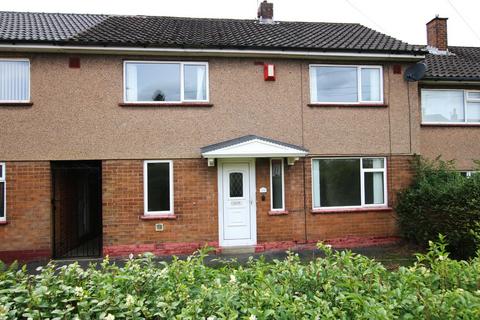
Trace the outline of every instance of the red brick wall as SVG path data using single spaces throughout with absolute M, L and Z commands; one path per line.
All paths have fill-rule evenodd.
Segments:
M 448 49 L 448 45 L 447 22 L 447 18 L 440 18 L 436 17 L 427 23 L 427 43 L 428 45 L 439 49 L 444 51 Z
M 217 167 L 208 167 L 205 159 L 179 159 L 173 161 L 174 173 L 174 210 L 176 219 L 160 220 L 143 220 L 143 160 L 107 160 L 102 162 L 103 218 L 103 231 L 104 253 L 112 255 L 125 255 L 131 252 L 151 251 L 158 254 L 189 253 L 207 243 L 218 247 L 218 230 Z M 287 245 L 291 244 L 349 237 L 390 237 L 399 234 L 393 210 L 327 213 L 311 213 L 311 158 L 298 160 L 292 167 L 285 164 L 285 202 L 288 215 L 270 215 L 270 159 L 256 159 L 256 187 L 267 187 L 265 202 L 261 198 L 261 194 L 257 191 L 257 232 L 258 244 L 270 249 L 280 243 Z M 49 162 L 8 162 L 6 166 L 7 190 L 7 225 L 0 225 L 0 259 L 45 257 L 51 255 L 51 179 Z M 411 156 L 392 156 L 387 159 L 389 205 L 393 207 L 397 192 L 408 185 L 412 176 L 410 165 Z M 164 232 L 155 232 L 155 223 L 164 223 Z
M 51 187 L 50 166 L 50 162 L 6 162 L 6 190 L 7 212 L 7 224 L 0 226 L 0 260 L 9 261 L 16 259 L 25 260 L 51 256 Z
M 268 191 L 264 201 L 262 201 L 261 193 L 257 192 L 257 242 L 284 241 L 290 241 L 305 242 L 305 222 L 304 199 L 303 176 L 303 160 L 296 162 L 292 167 L 284 163 L 285 185 L 285 208 L 289 214 L 281 215 L 270 215 L 271 202 L 270 171 L 270 159 L 256 159 L 256 183 L 257 191 L 262 187 L 266 187 Z
M 311 159 L 307 159 L 306 164 L 306 193 L 307 215 L 307 237 L 309 241 L 348 237 L 385 237 L 398 236 L 399 232 L 396 220 L 396 215 L 393 210 L 370 211 L 360 210 L 349 212 L 321 213 L 312 213 L 311 170 Z M 392 156 L 387 158 L 387 184 L 388 200 L 389 207 L 393 207 L 396 200 L 396 193 L 407 186 L 411 181 L 413 174 L 410 164 L 412 156 Z
M 174 187 L 174 212 L 177 219 L 171 220 L 141 220 L 144 211 L 143 192 L 143 160 L 108 160 L 103 162 L 102 172 L 103 178 L 103 197 L 104 253 L 112 255 L 144 250 L 167 254 L 170 248 L 168 243 L 178 243 L 172 246 L 178 249 L 185 245 L 185 251 L 192 247 L 202 246 L 207 242 L 218 242 L 217 178 L 217 167 L 208 167 L 205 159 L 182 159 L 173 161 Z M 160 232 L 155 231 L 155 223 L 164 223 L 164 231 Z

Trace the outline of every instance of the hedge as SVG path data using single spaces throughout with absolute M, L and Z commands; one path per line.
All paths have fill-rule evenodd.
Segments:
M 424 255 L 418 255 L 418 261 L 412 266 L 390 271 L 376 261 L 349 251 L 333 251 L 330 247 L 318 244 L 325 256 L 308 263 L 302 263 L 297 255 L 291 253 L 285 260 L 268 263 L 263 260 L 251 260 L 244 266 L 228 263 L 215 268 L 204 265 L 205 249 L 185 260 L 174 259 L 171 263 L 156 262 L 150 255 L 129 259 L 122 268 L 106 259 L 100 266 L 93 266 L 83 269 L 76 263 L 58 268 L 53 262 L 38 270 L 38 275 L 29 275 L 25 268 L 3 265 L 0 274 L 0 319 L 175 319 L 396 319 L 480 319 L 480 260 L 475 258 L 468 262 L 450 259 L 445 251 L 445 242 L 430 244 L 430 251 Z
M 443 161 L 438 158 L 433 161 L 417 157 L 413 164 L 415 171 L 414 183 L 408 188 L 399 194 L 396 210 L 403 235 L 407 238 L 425 245 L 429 240 L 436 239 L 439 233 L 445 235 L 448 245 L 448 249 L 455 258 L 465 259 L 475 254 L 479 242 L 480 228 L 480 174 L 475 174 L 468 178 L 461 176 L 456 169 L 454 161 Z

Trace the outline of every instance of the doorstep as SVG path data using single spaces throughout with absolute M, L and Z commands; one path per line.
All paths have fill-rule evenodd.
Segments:
M 255 251 L 256 247 L 254 246 L 230 246 L 228 247 L 221 247 L 221 253 L 225 255 L 248 254 L 246 253 L 255 253 L 256 249 Z

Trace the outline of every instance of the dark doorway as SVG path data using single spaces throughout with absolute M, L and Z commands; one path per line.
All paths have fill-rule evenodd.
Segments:
M 97 257 L 102 255 L 102 214 L 101 161 L 56 161 L 51 163 L 52 171 L 53 195 L 52 205 L 53 209 L 53 258 Z

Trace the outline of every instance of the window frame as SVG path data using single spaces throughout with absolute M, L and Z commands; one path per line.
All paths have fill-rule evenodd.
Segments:
M 383 65 L 348 65 L 326 64 L 309 64 L 309 72 L 310 104 L 336 105 L 356 105 L 373 104 L 377 104 L 381 105 L 384 104 L 384 92 Z M 314 79 L 312 71 L 316 67 L 342 67 L 357 68 L 357 86 L 358 98 L 356 102 L 330 102 L 314 101 L 312 91 L 313 93 L 313 83 Z M 362 84 L 361 73 L 362 69 L 378 69 L 380 72 L 380 100 L 376 101 L 366 100 L 362 100 Z
M 0 162 L 1 170 L 0 168 L 1 173 L 0 182 L 3 182 L 3 196 L 4 194 L 3 205 L 4 210 L 3 212 L 3 216 L 4 217 L 0 216 L 0 222 L 4 222 L 6 221 L 7 213 L 7 209 L 6 205 L 7 203 L 6 198 L 7 200 L 6 191 L 6 165 L 4 162 Z
M 476 174 L 479 174 L 480 172 L 480 171 L 472 170 L 460 170 L 459 173 L 461 174 L 465 173 L 465 178 L 469 178 Z
M 164 60 L 160 61 L 150 60 L 123 60 L 123 103 L 128 104 L 161 104 L 184 103 L 209 103 L 209 63 L 205 61 L 172 61 Z M 147 64 L 180 64 L 180 100 L 162 101 L 144 101 L 140 100 L 134 101 L 127 101 L 127 74 L 126 67 L 128 63 Z M 205 71 L 206 91 L 206 100 L 193 100 L 184 98 L 185 93 L 184 92 L 185 87 L 184 80 L 185 65 L 200 65 L 205 66 L 206 72 Z
M 173 174 L 174 176 L 173 167 L 173 160 L 143 160 L 143 187 L 144 209 L 144 216 L 167 215 L 174 215 L 174 192 L 173 181 L 174 183 Z M 169 163 L 169 176 L 170 210 L 166 211 L 167 210 L 161 211 L 149 211 L 148 208 L 148 164 L 152 163 Z
M 469 99 L 467 94 L 473 92 L 480 93 L 480 90 L 458 89 L 449 89 L 441 88 L 443 89 L 429 88 L 421 88 L 420 93 L 421 93 L 420 102 L 420 106 L 421 124 L 430 125 L 449 125 L 453 126 L 458 125 L 480 125 L 480 121 L 476 122 L 468 121 L 468 110 L 467 106 L 468 102 L 476 103 L 480 103 L 480 99 Z M 422 99 L 424 90 L 425 91 L 461 91 L 463 94 L 463 109 L 465 117 L 464 121 L 452 122 L 427 122 L 423 120 L 423 106 Z
M 347 209 L 354 209 L 383 208 L 388 207 L 388 189 L 387 184 L 388 180 L 387 173 L 387 158 L 379 156 L 363 156 L 361 157 L 315 157 L 311 159 L 311 180 L 312 210 L 319 211 L 325 211 Z M 347 160 L 350 159 L 359 160 L 360 168 L 360 196 L 361 204 L 357 206 L 331 206 L 327 207 L 323 206 L 315 206 L 314 166 L 313 163 L 316 160 Z M 383 172 L 383 186 L 384 200 L 382 204 L 365 204 L 365 172 Z M 371 168 L 363 169 L 363 159 L 382 159 L 384 164 L 383 168 Z M 320 202 L 321 204 L 321 198 L 319 198 Z
M 286 210 L 285 205 L 285 187 L 284 160 L 283 158 L 271 158 L 270 161 L 270 210 L 273 212 L 282 212 Z M 280 208 L 273 208 L 273 170 L 272 161 L 275 160 L 280 160 L 281 164 L 282 180 L 282 207 Z
M 30 59 L 26 58 L 0 58 L 0 62 L 27 62 L 28 64 L 28 96 L 26 100 L 1 100 L 0 98 L 0 103 L 29 103 L 31 100 L 31 64 Z

